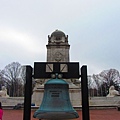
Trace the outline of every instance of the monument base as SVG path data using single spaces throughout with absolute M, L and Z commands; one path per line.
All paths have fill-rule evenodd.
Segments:
M 69 94 L 71 103 L 73 107 L 75 106 L 76 107 L 80 107 L 81 105 L 81 91 L 80 86 L 77 86 L 72 83 L 69 83 Z M 40 85 L 34 89 L 33 92 L 32 98 L 32 102 L 33 104 L 34 102 L 35 106 L 40 106 L 41 105 L 44 93 L 44 85 Z
M 113 107 L 117 107 L 120 112 L 120 96 L 115 96 L 117 97 L 90 97 L 89 100 L 89 104 L 90 108 L 100 108 Z M 0 97 L 0 101 L 2 104 L 3 108 L 13 108 L 13 106 L 14 106 L 20 103 L 20 104 L 24 103 L 24 97 Z M 81 99 L 78 98 L 81 97 L 76 95 L 79 95 L 79 90 L 77 89 L 70 89 L 70 95 L 72 106 L 73 104 L 74 109 L 79 109 L 77 108 L 81 109 Z M 36 103 L 35 106 L 32 106 L 32 109 L 38 109 L 38 108 L 40 105 L 42 101 L 44 90 L 45 89 L 40 89 L 33 94 L 37 96 L 36 102 L 35 100 L 34 102 Z M 33 104 L 33 101 L 32 102 Z
M 5 107 L 10 106 L 11 106 L 11 107 L 16 105 L 20 103 L 21 104 L 25 103 L 24 102 L 24 97 L 0 97 L 0 101 L 2 104 L 2 106 L 7 106 Z
M 119 104 L 120 106 L 120 96 L 116 96 L 114 97 L 90 97 L 89 100 L 89 106 L 107 106 L 105 107 L 110 106 L 113 107 L 111 106 L 116 106 L 116 108 Z

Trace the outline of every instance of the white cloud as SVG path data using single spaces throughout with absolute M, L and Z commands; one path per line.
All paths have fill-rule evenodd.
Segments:
M 11 62 L 16 61 L 20 62 L 22 64 L 34 64 L 32 63 L 36 60 L 40 60 L 40 58 L 43 58 L 39 56 L 44 56 L 45 52 L 44 41 L 42 41 L 42 37 L 40 41 L 38 38 L 37 38 L 29 34 L 25 33 L 15 30 L 8 28 L 4 28 L 0 29 L 0 44 L 1 42 L 0 46 L 1 56 L 0 55 L 1 63 L 0 61 L 2 68 L 4 67 Z
M 38 52 L 40 50 L 40 42 L 37 41 L 36 38 L 34 38 L 31 36 L 25 33 L 19 32 L 15 30 L 11 29 L 0 29 L 0 34 L 1 32 L 0 37 L 0 41 L 5 44 L 11 47 L 11 50 L 13 46 L 16 46 L 16 49 L 19 45 L 22 49 L 24 49 L 30 52 Z M 42 48 L 41 50 L 40 52 L 43 52 Z M 4 45 L 3 46 L 4 48 Z M 42 44 L 41 46 L 42 47 Z

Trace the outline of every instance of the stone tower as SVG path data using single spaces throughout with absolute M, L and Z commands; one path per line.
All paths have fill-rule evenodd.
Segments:
M 48 35 L 48 45 L 46 45 L 47 49 L 47 62 L 69 62 L 69 53 L 70 45 L 68 43 L 68 35 L 66 36 L 62 31 L 58 30 L 54 31 L 51 35 Z
M 70 62 L 69 53 L 70 46 L 68 42 L 68 35 L 65 35 L 65 33 L 59 30 L 55 30 L 51 35 L 48 35 L 48 44 L 46 45 L 47 49 L 47 62 Z M 73 79 L 63 79 L 66 80 L 68 82 L 69 86 L 69 93 L 71 102 L 74 107 L 77 106 L 77 107 L 81 105 L 81 101 L 80 103 L 81 97 L 81 93 L 80 84 L 79 80 Z M 41 104 L 44 92 L 44 83 L 49 79 L 37 79 L 35 80 L 36 84 L 33 90 L 32 101 L 36 106 L 37 104 L 37 106 Z

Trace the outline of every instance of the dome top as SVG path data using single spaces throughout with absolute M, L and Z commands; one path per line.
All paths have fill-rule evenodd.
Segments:
M 65 36 L 65 33 L 59 30 L 55 30 L 51 35 L 51 36 L 60 37 Z

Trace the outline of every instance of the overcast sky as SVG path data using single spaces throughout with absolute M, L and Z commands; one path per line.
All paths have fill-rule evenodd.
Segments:
M 63 31 L 68 37 L 69 42 L 70 46 L 70 61 L 75 62 L 77 61 L 80 62 L 80 66 L 87 65 L 88 70 L 88 74 L 99 74 L 102 70 L 106 70 L 112 68 L 116 69 L 120 72 L 120 0 L 0 0 L 0 53 L 1 51 L 0 60 L 0 69 L 2 69 L 7 65 L 12 62 L 18 62 L 23 65 L 31 65 L 33 66 L 36 61 L 46 62 L 46 45 L 48 41 L 48 36 L 57 29 Z

